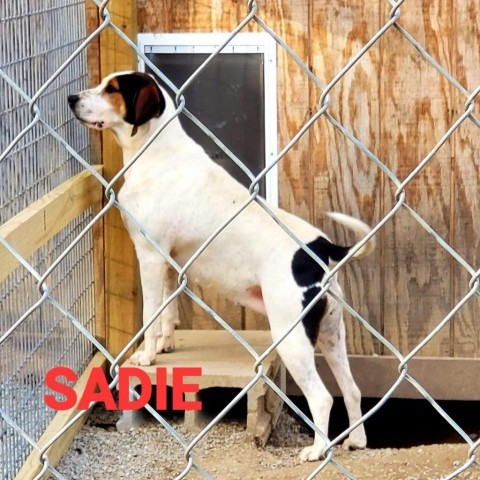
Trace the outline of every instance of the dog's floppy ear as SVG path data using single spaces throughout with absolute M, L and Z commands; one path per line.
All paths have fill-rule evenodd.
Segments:
M 121 75 L 117 77 L 120 92 L 124 99 L 126 110 L 125 117 L 125 121 L 133 125 L 131 137 L 135 135 L 139 127 L 155 117 L 159 117 L 165 109 L 165 101 L 164 96 L 158 85 L 154 79 L 148 75 L 140 72 L 134 72 L 136 73 Z

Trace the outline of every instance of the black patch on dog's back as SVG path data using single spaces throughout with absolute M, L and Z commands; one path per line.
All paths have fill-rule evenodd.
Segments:
M 319 285 L 324 275 L 325 271 L 310 255 L 300 247 L 295 253 L 292 260 L 292 272 L 295 282 L 301 287 L 307 287 L 304 293 L 302 304 L 304 309 L 320 291 Z M 333 244 L 323 237 L 319 237 L 306 245 L 327 265 L 330 259 L 337 262 L 343 259 L 348 253 L 351 247 L 344 247 Z M 312 345 L 316 344 L 321 320 L 325 312 L 327 301 L 326 297 L 322 297 L 310 311 L 305 316 L 302 321 L 307 335 Z
M 292 273 L 297 284 L 301 287 L 307 287 L 319 283 L 322 279 L 325 272 L 323 268 L 306 252 L 300 247 L 295 253 L 292 260 Z M 328 265 L 330 259 L 338 262 L 346 256 L 351 247 L 342 247 L 333 244 L 323 237 L 319 237 L 311 242 L 306 244 L 324 263 Z

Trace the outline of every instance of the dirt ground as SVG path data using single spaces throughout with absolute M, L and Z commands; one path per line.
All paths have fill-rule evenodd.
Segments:
M 407 449 L 391 449 L 367 450 L 359 452 L 349 452 L 339 451 L 334 455 L 335 460 L 339 463 L 358 479 L 393 480 L 440 480 L 464 463 L 457 459 L 465 458 L 465 447 L 448 443 L 447 445 L 433 445 Z M 292 466 L 283 466 L 283 455 L 269 451 L 263 452 L 249 448 L 245 448 L 239 453 L 235 450 L 235 458 L 226 465 L 220 452 L 215 452 L 211 457 L 207 457 L 201 464 L 219 478 L 254 480 L 265 479 L 273 479 L 296 480 L 307 478 L 320 462 L 312 464 L 300 464 Z M 334 466 L 329 465 L 314 478 L 332 480 L 348 478 Z M 471 469 L 456 478 L 462 479 L 480 479 L 480 469 Z
M 115 429 L 116 414 L 97 408 L 77 437 L 58 467 L 59 471 L 71 480 L 112 480 L 116 479 L 149 480 L 173 480 L 186 466 L 182 448 L 158 423 L 151 421 L 138 429 L 120 433 Z M 225 420 L 203 438 L 193 452 L 198 463 L 216 480 L 265 480 L 269 479 L 298 480 L 307 478 L 321 462 L 301 463 L 297 458 L 301 448 L 311 443 L 312 439 L 295 418 L 284 412 L 265 449 L 257 448 L 245 431 L 245 423 L 238 420 Z M 347 452 L 339 448 L 335 450 L 334 459 L 358 479 L 391 480 L 440 480 L 452 473 L 466 462 L 468 449 L 466 444 L 443 444 L 401 449 L 392 448 Z M 333 465 L 329 465 L 316 475 L 315 479 L 336 480 L 348 478 Z M 475 465 L 455 478 L 473 480 L 480 480 L 480 469 Z M 186 432 L 181 419 L 174 418 L 169 420 L 178 432 L 190 439 L 195 435 L 191 432 Z M 203 478 L 193 470 L 185 477 L 190 480 Z

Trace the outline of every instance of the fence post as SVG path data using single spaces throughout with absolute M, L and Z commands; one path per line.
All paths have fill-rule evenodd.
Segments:
M 119 213 L 116 209 L 111 209 L 105 217 L 104 227 L 105 249 L 105 306 L 106 328 L 106 347 L 112 355 L 116 356 L 138 330 L 140 325 L 140 293 L 136 258 L 133 245 L 124 226 Z M 136 56 L 130 48 L 112 29 L 106 29 L 100 37 L 100 72 L 102 77 L 115 71 L 129 70 L 136 69 Z M 137 30 L 137 0 L 110 1 L 108 8 L 113 22 L 127 35 L 131 38 L 136 38 Z M 104 168 L 104 176 L 109 182 L 123 165 L 122 153 L 112 134 L 108 132 L 103 135 L 102 151 Z M 121 181 L 114 186 L 116 193 L 123 182 Z
M 95 336 L 105 347 L 106 343 L 105 308 L 105 279 L 104 224 L 102 217 L 92 228 L 93 242 L 94 265 L 95 305 Z M 98 84 L 100 80 L 100 41 L 98 37 L 91 42 L 87 48 L 88 82 L 88 87 Z M 91 163 L 101 165 L 102 163 L 102 136 L 100 132 L 89 130 L 90 144 L 90 155 Z M 85 8 L 87 35 L 89 35 L 97 29 L 99 24 L 99 10 L 97 5 L 93 3 L 86 3 Z M 92 217 L 98 214 L 103 205 L 99 204 L 92 210 Z

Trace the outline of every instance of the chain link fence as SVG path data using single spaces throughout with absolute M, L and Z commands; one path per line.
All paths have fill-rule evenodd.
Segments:
M 404 381 L 410 383 L 452 427 L 470 448 L 465 462 L 444 479 L 453 479 L 466 470 L 480 468 L 477 456 L 480 440 L 473 441 L 409 372 L 409 363 L 453 318 L 467 302 L 477 301 L 480 294 L 480 271 L 470 264 L 407 203 L 405 189 L 432 160 L 440 149 L 465 121 L 480 128 L 480 121 L 473 113 L 480 85 L 470 93 L 401 26 L 401 2 L 389 1 L 391 9 L 388 17 L 375 34 L 325 86 L 286 43 L 263 21 L 257 2 L 250 0 L 245 6 L 245 17 L 180 89 L 176 88 L 112 21 L 108 8 L 110 1 L 96 2 L 101 22 L 98 28 L 85 39 L 84 2 L 69 0 L 50 2 L 47 7 L 20 0 L 0 4 L 1 43 L 0 72 L 2 91 L 0 98 L 1 140 L 0 154 L 2 223 L 47 191 L 80 170 L 87 169 L 105 189 L 105 206 L 96 215 L 90 210 L 30 258 L 25 258 L 1 235 L 0 243 L 20 265 L 1 285 L 0 354 L 2 362 L 0 395 L 2 471 L 3 478 L 13 478 L 29 451 L 37 451 L 44 467 L 34 480 L 50 474 L 59 479 L 65 478 L 50 462 L 47 452 L 86 412 L 79 412 L 43 446 L 37 443 L 51 416 L 42 404 L 46 367 L 62 364 L 81 372 L 95 349 L 99 351 L 111 362 L 111 390 L 117 386 L 119 364 L 124 360 L 126 352 L 140 340 L 148 325 L 144 326 L 116 357 L 112 356 L 93 335 L 94 310 L 92 297 L 91 246 L 92 229 L 110 209 L 120 209 L 178 273 L 178 289 L 155 313 L 149 324 L 179 295 L 186 294 L 205 310 L 251 354 L 256 373 L 245 387 L 192 441 L 186 441 L 157 411 L 147 407 L 152 416 L 176 439 L 185 456 L 185 469 L 175 478 L 184 479 L 193 468 L 204 478 L 214 478 L 195 460 L 195 447 L 236 403 L 240 401 L 258 382 L 264 382 L 327 443 L 322 461 L 313 466 L 308 479 L 317 478 L 328 464 L 334 466 L 347 478 L 356 478 L 336 459 L 335 448 L 354 428 L 377 412 Z M 217 236 L 251 203 L 256 202 L 300 245 L 305 248 L 258 195 L 259 183 L 321 116 L 328 121 L 371 160 L 396 187 L 394 206 L 357 245 L 351 256 L 383 228 L 401 210 L 406 211 L 469 275 L 468 292 L 411 352 L 405 356 L 350 305 L 330 291 L 331 279 L 348 262 L 349 256 L 325 274 L 320 292 L 284 335 L 260 355 L 222 318 L 187 287 L 188 268 Z M 184 114 L 200 127 L 251 179 L 249 200 L 207 239 L 185 266 L 177 265 L 130 213 L 116 200 L 118 182 L 146 149 L 155 136 L 108 182 L 89 164 L 88 139 L 83 129 L 72 125 L 66 103 L 67 92 L 79 91 L 86 83 L 86 48 L 106 29 L 112 29 L 151 70 L 168 84 L 176 96 L 176 116 Z M 317 110 L 279 153 L 275 162 L 256 176 L 189 111 L 182 94 L 208 64 L 240 31 L 253 22 L 274 38 L 280 48 L 286 52 L 322 92 Z M 432 149 L 403 180 L 332 115 L 330 92 L 376 43 L 395 29 L 414 46 L 422 60 L 428 63 L 465 97 L 465 108 Z M 398 360 L 398 378 L 379 402 L 356 423 L 331 440 L 311 422 L 264 372 L 262 362 L 302 320 L 310 308 L 324 295 L 329 295 L 342 304 L 345 310 Z M 49 30 L 51 37 L 42 39 L 35 35 L 35 26 L 44 21 L 55 26 Z M 36 158 L 49 159 L 48 172 L 45 162 L 36 162 L 22 156 L 33 145 Z M 11 368 L 4 364 L 5 358 L 14 358 Z M 169 124 L 171 117 L 157 131 L 156 136 Z M 44 354 L 53 355 L 48 362 L 43 359 Z

